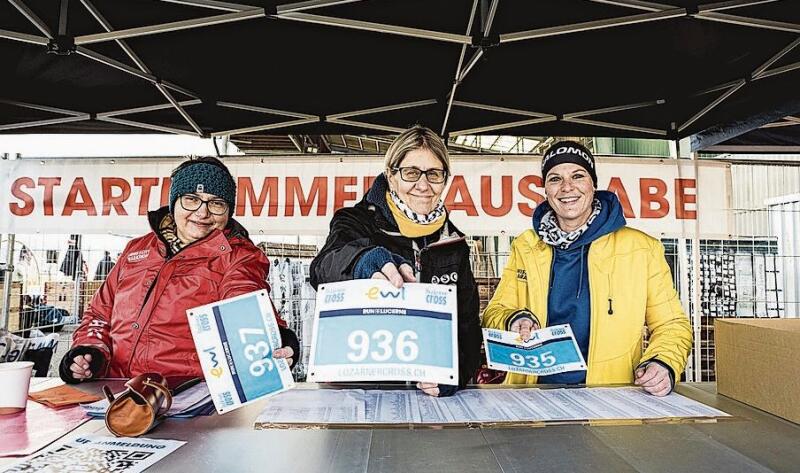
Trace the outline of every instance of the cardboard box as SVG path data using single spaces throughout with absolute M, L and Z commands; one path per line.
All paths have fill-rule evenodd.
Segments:
M 797 355 L 800 344 L 800 319 L 715 319 L 715 329 L 717 392 L 796 423 L 800 423 L 800 359 Z
M 11 289 L 11 294 L 9 308 L 8 330 L 12 332 L 20 330 L 20 315 L 22 304 L 23 295 L 22 282 L 12 282 Z M 2 281 L 0 281 L 0 313 L 1 315 L 4 306 L 5 300 L 2 293 L 3 289 Z M 0 325 L 0 329 L 2 329 L 2 325 Z

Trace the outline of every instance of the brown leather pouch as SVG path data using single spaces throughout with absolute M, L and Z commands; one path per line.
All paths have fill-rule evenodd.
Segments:
M 110 403 L 105 418 L 106 428 L 117 437 L 135 437 L 145 434 L 159 423 L 172 404 L 172 396 L 164 377 L 156 373 L 144 373 L 128 381 L 125 385 L 127 389 L 115 398 L 108 387 L 104 386 L 103 390 Z

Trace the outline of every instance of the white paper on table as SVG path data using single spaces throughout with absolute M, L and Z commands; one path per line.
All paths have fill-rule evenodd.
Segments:
M 606 420 L 631 420 L 730 417 L 726 413 L 675 393 L 660 398 L 647 394 L 639 387 L 598 387 L 594 388 L 546 389 L 532 388 L 512 389 L 465 389 L 450 397 L 438 398 L 429 396 L 418 390 L 365 390 L 301 389 L 288 392 L 272 398 L 256 421 L 256 427 L 267 427 L 271 425 L 380 424 L 445 424 Z
M 312 389 L 295 389 L 280 394 L 269 399 L 266 404 L 264 409 L 255 421 L 256 427 L 272 424 L 313 423 L 336 424 L 366 423 L 366 409 L 363 390 L 354 389 L 342 390 Z
M 103 473 L 111 471 L 123 471 L 127 473 L 139 473 L 153 465 L 187 442 L 172 440 L 160 440 L 141 438 L 116 437 L 93 435 L 83 435 L 57 443 L 44 451 L 22 460 L 3 470 L 2 473 L 42 471 L 60 472 L 65 471 L 77 471 L 89 473 Z

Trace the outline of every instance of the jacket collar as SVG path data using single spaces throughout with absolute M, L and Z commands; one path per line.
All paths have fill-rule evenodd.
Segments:
M 384 173 L 380 173 L 375 179 L 367 194 L 365 195 L 364 200 L 367 204 L 375 207 L 380 213 L 383 218 L 390 226 L 391 230 L 399 232 L 399 228 L 386 200 L 386 194 L 388 191 L 388 182 Z

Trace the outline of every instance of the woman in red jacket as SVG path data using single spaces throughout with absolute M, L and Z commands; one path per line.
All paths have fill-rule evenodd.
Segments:
M 203 376 L 186 315 L 187 309 L 269 287 L 266 282 L 269 265 L 267 258 L 250 240 L 245 229 L 230 216 L 235 206 L 236 182 L 224 164 L 215 158 L 207 157 L 183 162 L 172 172 L 169 205 L 147 214 L 152 232 L 129 243 L 101 287 L 92 299 L 73 338 L 73 347 L 61 361 L 59 373 L 64 381 L 72 383 L 96 377 L 132 377 L 147 372 L 156 372 L 166 376 Z M 284 347 L 274 351 L 274 358 L 290 358 L 293 365 L 299 356 L 299 345 L 296 336 L 277 315 Z

